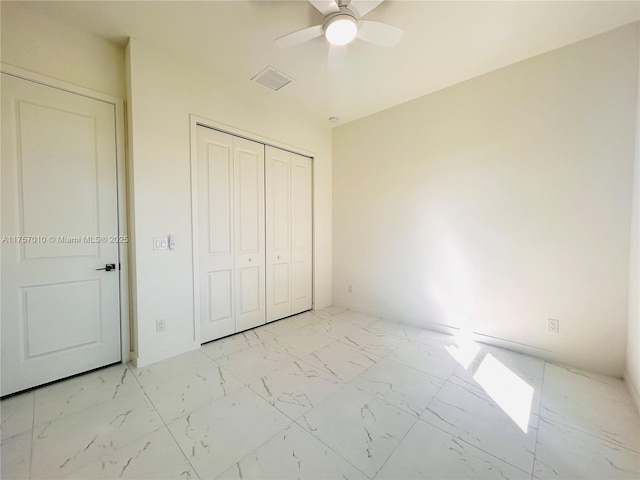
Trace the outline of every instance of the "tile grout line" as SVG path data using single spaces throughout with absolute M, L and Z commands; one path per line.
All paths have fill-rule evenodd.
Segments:
M 178 449 L 194 472 L 198 479 L 201 479 L 200 475 L 191 462 L 183 450 L 180 446 L 172 432 L 169 428 L 165 420 L 160 413 L 155 404 L 144 389 L 144 387 L 142 387 L 143 392 L 146 397 L 153 407 L 156 413 L 161 420 L 164 427 L 167 431 L 173 440 Z
M 372 480 L 376 476 L 371 477 L 364 472 L 358 467 L 354 465 L 351 461 L 346 458 L 332 447 L 326 443 L 312 432 L 308 430 L 297 421 L 303 418 L 306 414 L 299 417 L 294 423 L 336 455 L 350 465 L 359 472 L 363 474 L 367 478 Z M 348 386 L 351 386 L 350 383 L 344 383 L 342 387 L 334 392 L 326 398 L 321 401 L 318 405 L 319 405 L 326 401 L 330 397 L 336 394 Z
M 31 440 L 29 460 L 29 479 L 33 478 L 32 477 L 33 463 L 33 456 L 35 443 L 34 439 L 35 431 L 35 406 L 36 401 L 35 399 L 36 395 L 34 390 L 33 395 L 32 417 Z
M 538 440 L 541 425 L 540 424 L 541 415 L 540 414 L 542 406 L 543 400 L 545 382 L 545 378 L 547 366 L 548 362 L 544 361 L 542 382 L 541 386 L 540 397 L 537 414 L 538 416 L 538 427 L 536 430 L 536 435 L 534 447 L 534 453 L 532 470 L 531 475 L 531 480 L 534 480 L 535 469 L 537 452 Z

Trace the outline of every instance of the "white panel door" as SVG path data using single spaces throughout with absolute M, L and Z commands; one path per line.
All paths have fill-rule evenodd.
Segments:
M 292 311 L 291 296 L 292 285 L 291 278 L 291 194 L 290 183 L 291 153 L 272 147 L 266 146 L 266 240 L 267 262 L 267 321 L 270 322 L 291 315 Z
M 266 188 L 267 294 L 267 321 L 272 321 L 313 308 L 312 307 L 312 159 L 271 147 L 266 147 Z
M 236 329 L 235 317 L 234 206 L 234 183 L 233 136 L 198 125 L 197 130 L 197 164 L 199 232 L 199 270 L 201 334 L 201 341 L 205 342 L 235 333 Z
M 119 361 L 121 357 L 120 330 L 116 149 L 114 105 L 2 74 L 1 244 L 2 395 L 8 394 Z M 115 264 L 115 270 L 105 270 L 106 264 Z
M 312 308 L 312 159 L 295 154 L 291 154 L 291 202 L 292 208 L 291 219 L 291 243 L 292 315 Z
M 201 333 L 201 342 L 206 342 L 260 325 L 265 324 L 265 233 L 264 204 L 264 145 L 201 126 L 197 126 L 197 170 L 199 231 L 198 235 Z
M 265 324 L 265 224 L 264 173 L 265 169 L 264 158 L 264 145 L 236 137 L 234 141 L 235 199 L 234 209 L 236 250 L 235 255 L 235 280 L 236 332 Z

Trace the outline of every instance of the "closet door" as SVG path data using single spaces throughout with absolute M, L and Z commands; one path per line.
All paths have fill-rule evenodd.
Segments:
M 235 137 L 209 128 L 197 126 L 199 246 L 201 341 L 205 342 L 257 326 L 265 323 L 265 225 L 264 202 L 264 145 Z
M 312 159 L 291 153 L 290 183 L 292 211 L 291 230 L 291 256 L 292 300 L 291 314 L 295 314 L 312 308 Z
M 198 234 L 201 335 L 201 341 L 205 342 L 231 334 L 236 331 L 235 319 L 234 222 L 234 181 L 233 136 L 199 126 L 197 126 L 197 169 L 199 230 Z
M 267 322 L 283 318 L 292 314 L 291 289 L 291 191 L 290 187 L 291 153 L 268 146 L 266 146 L 266 210 L 267 232 L 266 238 L 267 258 Z
M 235 199 L 234 211 L 235 221 L 235 279 L 236 332 L 265 324 L 265 192 L 264 188 L 265 176 L 264 145 L 236 137 L 234 141 Z
M 271 147 L 266 147 L 266 183 L 267 281 L 267 321 L 273 321 L 294 314 L 311 309 L 312 303 L 312 176 L 311 159 Z

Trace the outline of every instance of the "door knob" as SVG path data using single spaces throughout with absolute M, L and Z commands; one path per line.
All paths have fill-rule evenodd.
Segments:
M 117 269 L 115 264 L 106 264 L 104 268 L 99 268 L 95 270 L 102 270 L 109 271 Z
M 250 262 L 252 262 L 252 259 L 250 258 L 247 260 Z
M 280 259 L 281 258 L 279 254 L 277 257 L 277 259 Z

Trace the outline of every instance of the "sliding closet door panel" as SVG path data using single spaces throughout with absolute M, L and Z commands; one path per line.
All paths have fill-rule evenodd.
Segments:
M 290 178 L 291 154 L 287 152 L 271 147 L 266 147 L 266 215 L 267 225 L 266 236 L 267 258 L 267 322 L 291 315 L 292 286 L 291 279 L 291 201 Z
M 291 271 L 293 288 L 292 293 L 292 314 L 311 309 L 312 305 L 312 163 L 312 159 L 291 153 L 291 203 L 292 207 L 291 236 Z
M 197 126 L 197 160 L 199 235 L 199 268 L 201 335 L 201 341 L 206 342 L 236 332 L 234 305 L 235 290 L 234 255 L 234 185 L 233 136 L 199 126 Z
M 236 256 L 235 287 L 236 332 L 265 324 L 265 211 L 264 184 L 265 180 L 264 153 L 264 145 L 236 137 L 234 143 L 235 206 L 234 211 Z

